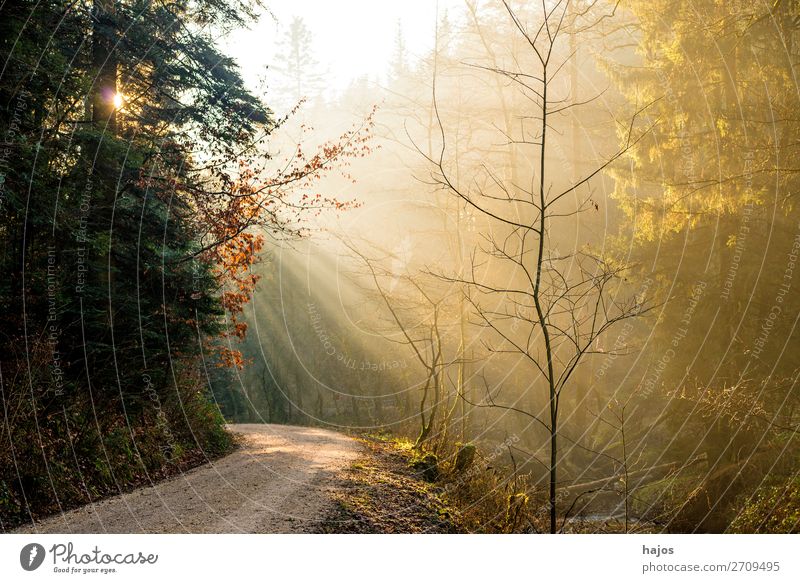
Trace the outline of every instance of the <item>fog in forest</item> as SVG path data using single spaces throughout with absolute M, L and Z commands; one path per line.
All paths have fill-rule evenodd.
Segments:
M 400 21 L 394 30 L 393 53 L 380 74 L 356 78 L 338 92 L 319 63 L 326 53 L 301 15 L 284 21 L 271 83 L 277 87 L 299 78 L 295 98 L 302 102 L 276 151 L 290 151 L 300 123 L 331 136 L 350 126 L 373 124 L 368 153 L 317 184 L 319 192 L 356 202 L 359 207 L 310 221 L 304 239 L 270 244 L 254 270 L 262 277 L 245 315 L 250 328 L 243 350 L 247 363 L 230 388 L 215 392 L 225 414 L 235 420 L 300 423 L 404 436 L 447 460 L 458 443 L 476 444 L 505 495 L 525 493 L 534 512 L 546 513 L 552 455 L 557 468 L 558 498 L 575 515 L 623 517 L 628 529 L 639 519 L 662 520 L 679 529 L 721 530 L 742 517 L 741 505 L 769 486 L 783 487 L 797 473 L 797 306 L 794 268 L 800 242 L 794 196 L 797 85 L 793 74 L 794 8 L 772 10 L 762 4 L 684 3 L 675 11 L 670 4 L 468 2 L 443 3 L 433 15 L 425 53 L 409 53 Z

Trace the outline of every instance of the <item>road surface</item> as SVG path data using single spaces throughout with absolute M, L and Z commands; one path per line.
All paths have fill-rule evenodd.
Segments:
M 151 487 L 146 487 L 73 510 L 18 529 L 18 533 L 293 533 L 308 532 L 323 519 L 334 504 L 331 497 L 336 487 L 336 475 L 350 465 L 362 452 L 358 443 L 347 436 L 322 429 L 264 424 L 231 425 L 231 430 L 244 436 L 244 445 L 232 454 Z

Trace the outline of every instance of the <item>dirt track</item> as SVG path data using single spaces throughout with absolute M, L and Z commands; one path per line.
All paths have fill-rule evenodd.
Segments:
M 333 506 L 332 496 L 337 483 L 336 476 L 360 455 L 361 450 L 357 442 L 344 435 L 322 429 L 274 425 L 234 425 L 230 429 L 244 436 L 244 446 L 232 454 L 164 482 L 80 508 L 19 529 L 15 532 L 74 533 L 296 533 L 313 530 Z

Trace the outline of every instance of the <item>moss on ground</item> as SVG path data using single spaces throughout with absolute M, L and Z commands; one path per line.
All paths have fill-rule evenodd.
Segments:
M 416 453 L 409 440 L 390 438 L 384 435 L 369 435 L 357 437 L 365 449 L 364 455 L 351 465 L 342 475 L 334 497 L 336 504 L 334 509 L 322 522 L 316 530 L 322 533 L 454 533 L 463 532 L 458 523 L 455 512 L 443 502 L 440 496 L 441 488 L 425 480 L 412 466 Z

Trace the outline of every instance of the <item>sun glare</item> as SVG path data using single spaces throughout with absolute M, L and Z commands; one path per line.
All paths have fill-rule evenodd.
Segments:
M 114 94 L 113 99 L 113 104 L 115 109 L 121 109 L 124 104 L 125 100 L 124 96 L 123 94 L 118 92 Z

